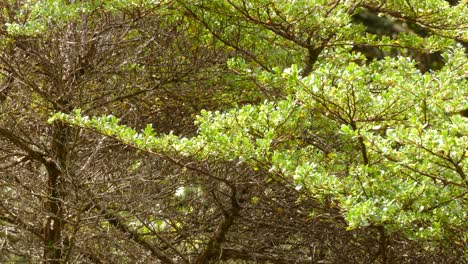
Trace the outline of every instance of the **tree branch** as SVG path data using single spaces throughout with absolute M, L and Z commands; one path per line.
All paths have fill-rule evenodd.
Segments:
M 118 230 L 125 234 L 127 234 L 129 238 L 146 249 L 152 253 L 152 255 L 159 259 L 163 263 L 170 264 L 174 264 L 174 261 L 164 253 L 164 252 L 152 245 L 141 236 L 141 235 L 134 231 L 124 224 L 122 219 L 117 215 L 106 210 L 101 208 L 107 221 Z
M 217 257 L 222 255 L 222 245 L 228 232 L 230 228 L 234 223 L 235 218 L 238 216 L 241 208 L 237 199 L 236 192 L 236 188 L 233 186 L 231 186 L 232 192 L 230 199 L 231 199 L 231 209 L 225 212 L 223 221 L 219 224 L 217 229 L 212 238 L 208 242 L 205 248 L 198 257 L 194 264 L 202 264 L 207 263 Z

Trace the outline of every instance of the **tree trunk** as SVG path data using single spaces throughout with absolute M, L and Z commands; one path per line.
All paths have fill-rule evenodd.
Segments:
M 44 230 L 44 263 L 51 264 L 60 263 L 62 258 L 62 233 L 64 225 L 63 212 L 63 193 L 61 184 L 63 175 L 63 168 L 65 164 L 67 154 L 66 150 L 67 132 L 68 128 L 62 124 L 56 123 L 53 128 L 52 145 L 52 150 L 55 160 L 48 159 L 46 166 L 48 174 L 48 195 L 47 208 L 46 208 L 48 215 Z

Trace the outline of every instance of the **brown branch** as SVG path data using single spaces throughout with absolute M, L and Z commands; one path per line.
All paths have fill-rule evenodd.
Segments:
M 122 219 L 119 216 L 104 209 L 100 209 L 102 210 L 107 221 L 118 230 L 127 235 L 132 240 L 146 249 L 152 253 L 152 255 L 159 259 L 163 263 L 170 264 L 174 264 L 174 261 L 162 251 L 144 239 L 141 235 L 136 232 L 132 230 L 126 225 L 124 224 Z
M 225 45 L 228 46 L 245 55 L 249 58 L 253 60 L 255 62 L 263 69 L 269 72 L 273 72 L 271 68 L 267 65 L 262 62 L 251 52 L 242 48 L 236 44 L 232 43 L 225 39 L 219 34 L 211 27 L 209 25 L 203 18 L 201 18 L 193 11 L 186 5 L 184 3 L 180 2 L 180 3 L 188 13 L 185 14 L 197 21 L 211 33 L 214 38 L 220 41 Z
M 416 15 L 412 16 L 408 15 L 403 12 L 382 7 L 382 5 L 377 6 L 367 3 L 359 3 L 358 6 L 369 10 L 378 13 L 382 13 L 387 14 L 395 18 L 400 19 L 407 22 L 413 23 L 427 30 L 433 34 L 439 36 L 456 40 L 462 43 L 466 43 L 467 40 L 461 37 L 455 36 L 451 36 L 440 32 L 440 30 L 452 30 L 466 28 L 466 26 L 461 27 L 460 25 L 440 24 L 432 24 L 421 19 L 423 17 Z
M 6 222 L 10 224 L 14 225 L 17 227 L 27 231 L 33 234 L 37 237 L 41 239 L 43 239 L 43 237 L 40 230 L 24 222 L 21 218 L 14 215 L 8 212 L 9 216 L 0 216 L 0 221 Z M 2 206 L 5 210 L 7 208 L 2 205 Z
M 26 142 L 25 140 L 19 137 L 12 132 L 6 129 L 0 127 L 0 137 L 2 137 L 6 139 L 19 148 L 26 152 L 29 156 L 31 158 L 44 164 L 45 165 L 51 163 L 44 157 L 46 157 L 45 153 L 42 152 L 37 150 L 32 149 Z
M 256 263 L 262 263 L 285 264 L 295 263 L 300 264 L 305 264 L 314 263 L 310 259 L 300 258 L 291 258 L 283 257 L 277 254 L 271 253 L 258 253 L 250 252 L 240 249 L 226 248 L 223 249 L 221 259 L 224 260 L 236 260 L 253 261 Z
M 231 197 L 231 209 L 225 212 L 223 221 L 219 224 L 217 229 L 212 238 L 208 242 L 204 250 L 200 254 L 194 263 L 197 264 L 204 264 L 209 262 L 217 257 L 221 257 L 223 252 L 222 245 L 228 232 L 230 228 L 234 223 L 234 221 L 239 214 L 241 208 L 237 200 L 235 187 L 231 186 L 232 192 Z
M 6 79 L 4 83 L 0 88 L 0 104 L 1 104 L 5 101 L 8 96 L 10 90 L 11 90 L 14 79 L 11 74 L 6 74 Z
M 323 50 L 325 46 L 326 45 L 323 45 L 316 48 L 308 48 L 308 59 L 306 64 L 302 73 L 302 77 L 305 77 L 309 75 L 312 71 L 314 65 L 318 58 L 320 54 Z

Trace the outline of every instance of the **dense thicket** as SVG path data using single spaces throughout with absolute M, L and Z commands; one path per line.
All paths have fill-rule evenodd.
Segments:
M 2 0 L 1 5 L 0 48 L 0 263 L 433 263 L 467 263 L 468 138 L 468 95 L 466 46 L 468 42 L 468 7 L 466 1 L 418 0 L 365 1 L 205 0 L 107 0 Z

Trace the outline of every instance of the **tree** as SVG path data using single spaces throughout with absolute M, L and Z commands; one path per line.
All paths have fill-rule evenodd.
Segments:
M 178 100 L 176 92 L 197 94 L 190 99 L 206 97 L 206 92 L 198 93 L 184 83 L 191 82 L 196 83 L 203 79 L 220 57 L 215 50 L 204 52 L 202 47 L 189 51 L 196 42 L 197 28 L 179 24 L 182 18 L 162 16 L 169 6 L 153 5 L 128 6 L 124 3 L 112 5 L 84 2 L 44 1 L 35 3 L 8 1 L 3 9 L 1 68 L 2 74 L 2 112 L 0 134 L 2 157 L 2 225 L 8 238 L 2 248 L 2 261 L 8 261 L 16 258 L 54 263 L 71 261 L 77 257 L 82 262 L 116 262 L 114 254 L 101 256 L 99 245 L 110 245 L 108 252 L 117 251 L 113 241 L 118 235 L 102 231 L 104 222 L 114 225 L 125 243 L 128 227 L 124 226 L 116 213 L 123 209 L 110 210 L 109 201 L 118 200 L 122 205 L 141 201 L 141 197 L 122 195 L 121 188 L 143 171 L 148 179 L 159 179 L 148 167 L 139 168 L 139 161 L 129 157 L 128 151 L 116 149 L 115 144 L 101 137 L 91 137 L 62 124 L 48 125 L 47 120 L 51 112 L 80 108 L 89 113 L 111 112 L 137 126 L 145 116 L 157 117 L 155 124 L 162 129 L 176 119 L 181 131 L 189 130 L 185 116 L 180 117 L 182 112 L 191 113 L 191 101 L 167 103 Z M 136 235 L 132 240 L 152 249 Z M 164 98 L 166 104 L 147 104 Z M 175 54 L 185 61 L 172 61 Z M 140 176 L 139 182 L 150 180 Z M 144 118 L 145 123 L 152 119 Z
M 4 238 L 6 259 L 21 258 L 32 261 L 40 259 L 47 263 L 72 262 L 125 262 L 198 263 L 244 261 L 271 263 L 349 262 L 362 263 L 426 263 L 430 261 L 453 263 L 466 262 L 467 136 L 466 118 L 460 115 L 467 107 L 467 58 L 461 45 L 467 42 L 467 3 L 448 3 L 444 1 L 242 1 L 143 1 L 69 2 L 55 0 L 14 7 L 15 1 L 7 2 L 0 66 L 3 78 L 0 138 L 3 142 L 2 192 L 1 223 L 11 233 Z M 57 113 L 46 124 L 50 111 Z

